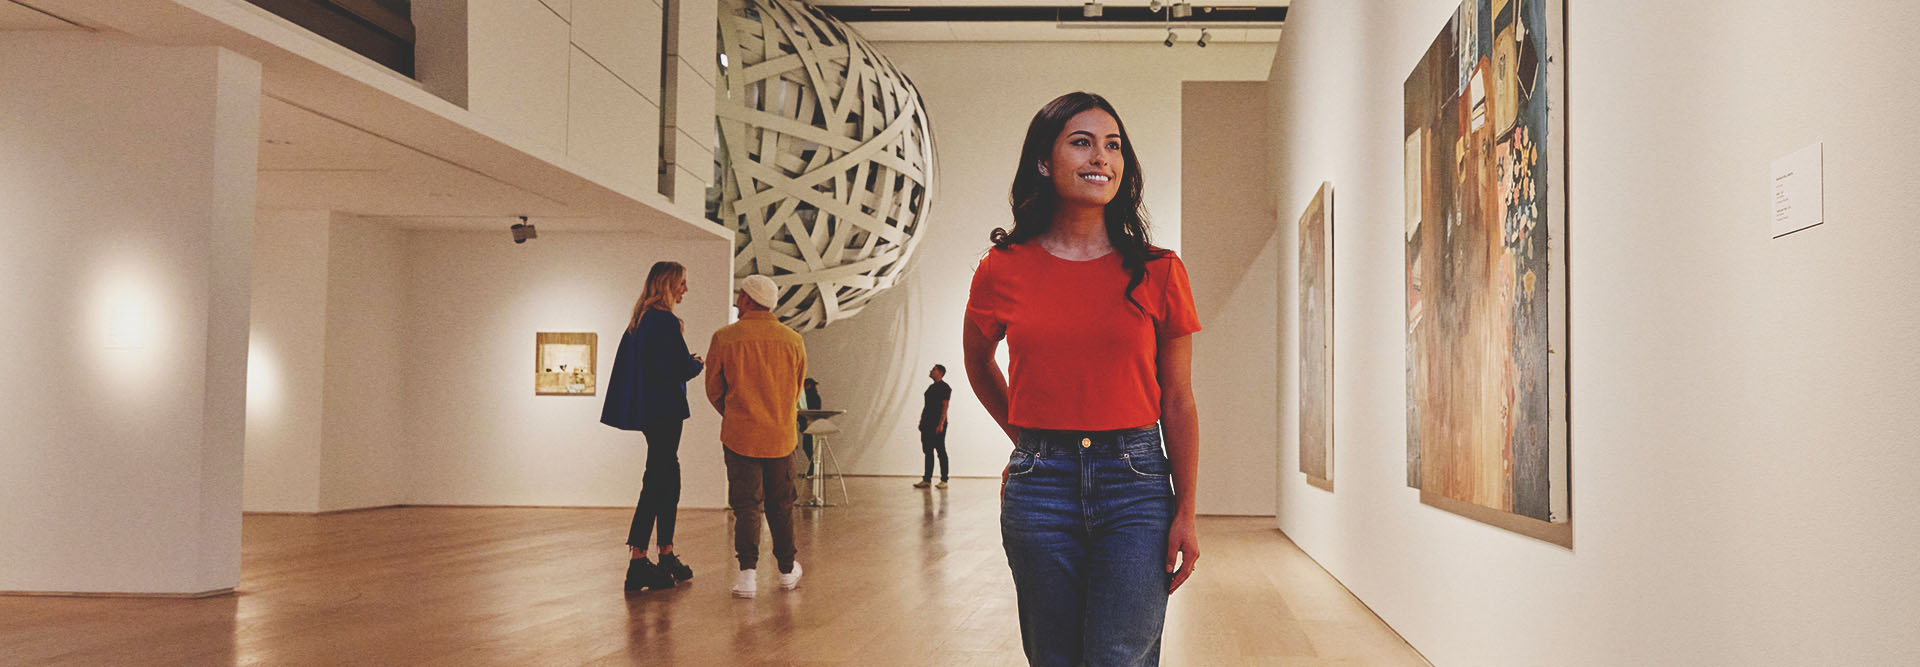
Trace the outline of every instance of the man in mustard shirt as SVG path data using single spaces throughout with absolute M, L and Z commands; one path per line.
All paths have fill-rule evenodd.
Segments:
M 770 310 L 777 302 L 779 291 L 768 276 L 754 275 L 743 279 L 734 304 L 740 311 L 740 320 L 715 332 L 708 347 L 705 387 L 709 400 L 722 417 L 721 437 L 728 474 L 729 504 L 735 516 L 735 547 L 741 570 L 731 591 L 735 597 L 752 598 L 757 593 L 757 564 L 762 507 L 772 536 L 774 553 L 780 568 L 782 590 L 797 588 L 803 570 L 796 561 L 791 512 L 796 498 L 791 457 L 797 443 L 797 406 L 806 372 L 806 355 L 801 336 L 775 319 Z

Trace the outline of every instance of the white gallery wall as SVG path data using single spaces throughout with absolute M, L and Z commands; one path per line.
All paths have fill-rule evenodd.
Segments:
M 391 223 L 335 213 L 329 224 L 327 267 L 325 376 L 326 390 L 322 405 L 322 454 L 319 472 L 319 512 L 400 504 L 404 498 L 402 483 L 408 398 L 404 392 L 408 355 L 404 348 L 405 291 L 397 288 L 405 281 L 404 233 Z
M 0 361 L 0 475 L 0 590 L 194 594 L 230 589 L 239 581 L 241 477 L 251 252 L 261 73 L 257 64 L 216 48 L 144 46 L 113 42 L 93 35 L 0 33 L 0 63 L 0 80 L 0 228 L 8 240 L 0 246 L 0 335 L 7 339 Z
M 257 216 L 252 278 L 243 510 L 251 512 L 320 512 L 320 485 L 326 365 L 329 232 L 331 212 L 261 210 Z
M 988 235 L 994 228 L 1012 226 L 1007 191 L 1027 124 L 1042 105 L 1061 94 L 1082 89 L 1106 96 L 1121 114 L 1144 170 L 1154 243 L 1176 249 L 1182 247 L 1181 182 L 1181 82 L 1188 80 L 1263 80 L 1272 45 L 1234 44 L 1168 49 L 1156 43 L 1033 43 L 883 42 L 876 46 L 919 87 L 931 119 L 936 156 L 936 184 L 926 234 L 907 277 L 854 318 L 805 334 L 813 376 L 820 380 L 825 407 L 849 410 L 838 422 L 848 431 L 834 445 L 848 473 L 918 476 L 923 462 L 915 427 L 929 367 L 944 363 L 954 392 L 947 441 L 954 475 L 998 476 L 1011 446 L 973 396 L 959 354 L 962 315 L 974 267 L 990 246 Z M 1203 495 L 1201 511 L 1211 511 Z
M 1908 117 L 1920 101 L 1920 78 L 1896 46 L 1920 39 L 1920 4 L 1886 2 L 1568 2 L 1569 226 L 1572 549 L 1554 546 L 1422 505 L 1405 483 L 1401 83 L 1458 3 L 1296 0 L 1273 63 L 1273 191 L 1282 221 L 1298 215 L 1321 180 L 1334 181 L 1334 422 L 1337 493 L 1314 489 L 1297 471 L 1297 378 L 1292 364 L 1281 364 L 1278 408 L 1282 416 L 1279 527 L 1437 665 L 1794 664 L 1914 664 L 1920 655 L 1911 627 L 1920 614 L 1920 530 L 1920 413 L 1920 355 L 1906 333 L 1920 326 L 1920 267 L 1909 256 L 1920 240 L 1913 213 L 1920 139 Z M 1771 161 L 1817 142 L 1825 143 L 1825 225 L 1775 240 L 1771 235 Z M 1283 222 L 1279 258 L 1280 359 L 1295 355 L 1296 233 Z
M 249 377 L 244 511 L 309 513 L 394 505 L 402 502 L 405 402 L 402 342 L 405 300 L 402 232 L 397 225 L 334 212 L 261 210 L 255 245 L 254 285 Z
M 1263 81 L 1203 82 L 1185 82 L 1182 97 L 1182 153 L 1183 259 L 1188 267 L 1196 308 L 1205 329 L 1195 339 L 1192 373 L 1196 403 L 1201 407 L 1201 468 L 1198 483 L 1203 511 L 1210 514 L 1272 515 L 1277 490 L 1275 476 L 1278 417 L 1275 410 L 1279 358 L 1275 353 L 1279 313 L 1272 293 L 1276 279 L 1279 242 L 1268 178 L 1267 84 Z
M 606 383 L 622 333 L 653 262 L 678 261 L 687 267 L 690 289 L 679 311 L 690 349 L 703 355 L 713 332 L 728 322 L 731 299 L 730 240 L 667 241 L 632 233 L 550 231 L 516 246 L 503 231 L 408 230 L 399 245 L 406 270 L 394 286 L 405 291 L 405 320 L 398 349 L 404 393 L 404 503 L 412 504 L 483 505 L 625 506 L 637 500 L 647 447 L 643 435 L 599 424 Z M 686 423 L 680 453 L 683 472 L 682 508 L 716 508 L 725 506 L 725 472 L 718 437 L 719 418 L 704 399 L 704 375 L 688 383 L 692 418 Z M 598 334 L 598 390 L 594 396 L 538 396 L 534 395 L 535 339 L 537 332 L 590 332 Z

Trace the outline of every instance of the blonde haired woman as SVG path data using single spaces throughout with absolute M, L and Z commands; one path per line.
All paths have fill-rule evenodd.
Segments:
M 681 320 L 672 312 L 688 290 L 684 266 L 664 261 L 653 264 L 615 356 L 601 422 L 616 428 L 641 431 L 647 440 L 648 450 L 641 491 L 628 538 L 630 562 L 625 581 L 625 590 L 672 588 L 676 581 L 691 579 L 693 572 L 674 554 L 673 537 L 681 479 L 677 454 L 684 420 L 690 416 L 684 384 L 703 370 L 703 359 L 687 350 Z M 658 564 L 647 559 L 649 536 L 657 530 Z

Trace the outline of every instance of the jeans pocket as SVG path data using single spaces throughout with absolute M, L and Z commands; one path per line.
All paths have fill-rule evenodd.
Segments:
M 1170 478 L 1170 463 L 1163 454 L 1124 454 L 1122 458 L 1131 473 L 1143 479 L 1162 480 Z
M 1032 472 L 1037 467 L 1038 456 L 1032 452 L 1015 451 L 1010 457 L 1008 465 L 1009 478 L 1024 476 Z

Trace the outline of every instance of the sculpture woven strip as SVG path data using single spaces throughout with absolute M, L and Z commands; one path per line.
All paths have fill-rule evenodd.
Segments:
M 931 133 L 918 90 L 894 66 L 842 22 L 795 0 L 723 0 L 720 15 L 721 43 L 726 56 L 716 103 L 720 135 L 718 216 L 736 231 L 734 275 L 768 274 L 782 290 L 774 314 L 791 328 L 804 332 L 855 315 L 880 292 L 894 284 L 906 269 L 927 215 L 933 176 Z

